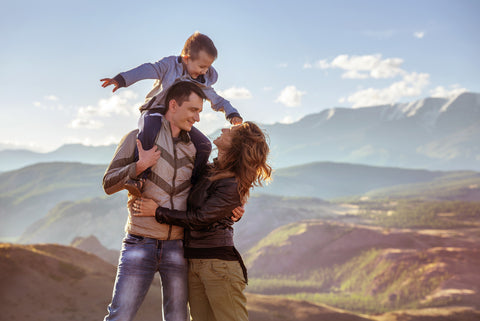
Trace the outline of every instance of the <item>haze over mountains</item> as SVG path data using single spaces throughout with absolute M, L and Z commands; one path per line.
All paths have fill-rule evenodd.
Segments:
M 479 93 L 463 93 L 451 98 L 427 98 L 412 102 L 353 109 L 340 107 L 328 109 L 316 114 L 309 115 L 294 123 L 285 124 L 262 125 L 270 136 L 273 165 L 278 168 L 320 161 L 342 162 L 380 166 L 445 170 L 463 169 L 480 170 L 480 97 Z M 65 145 L 55 151 L 45 154 L 22 150 L 0 150 L 0 171 L 7 171 L 40 162 L 61 161 L 72 161 L 99 164 L 106 164 L 110 161 L 115 149 L 114 145 L 97 147 L 77 145 Z

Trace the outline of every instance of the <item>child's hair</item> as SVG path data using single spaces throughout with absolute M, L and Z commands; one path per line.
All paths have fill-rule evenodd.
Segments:
M 169 103 L 172 99 L 176 101 L 178 105 L 182 105 L 184 101 L 188 101 L 188 99 L 193 92 L 203 99 L 206 99 L 206 96 L 201 88 L 197 85 L 192 82 L 182 81 L 171 86 L 167 93 L 165 101 L 165 105 L 164 114 L 168 111 Z
M 271 180 L 272 168 L 267 162 L 269 151 L 269 147 L 266 136 L 259 126 L 252 122 L 248 121 L 232 128 L 232 138 L 230 146 L 224 151 L 222 159 L 218 159 L 214 170 L 210 179 L 215 180 L 231 176 L 232 172 L 236 178 L 238 183 L 238 192 L 243 203 L 245 203 L 249 195 L 250 188 L 254 186 L 262 186 L 262 182 L 267 182 Z
M 200 51 L 204 50 L 207 54 L 215 59 L 217 58 L 217 50 L 212 40 L 207 36 L 197 31 L 187 39 L 185 43 L 182 51 L 181 56 L 189 56 L 194 60 L 197 58 Z

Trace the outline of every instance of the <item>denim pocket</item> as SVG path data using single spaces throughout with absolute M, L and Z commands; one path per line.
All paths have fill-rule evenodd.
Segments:
M 137 235 L 131 234 L 127 234 L 123 241 L 124 244 L 129 245 L 140 245 L 145 243 L 145 237 Z

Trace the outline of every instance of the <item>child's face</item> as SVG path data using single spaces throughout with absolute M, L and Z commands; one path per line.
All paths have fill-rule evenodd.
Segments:
M 212 64 L 215 59 L 204 51 L 202 49 L 198 54 L 197 58 L 193 59 L 189 56 L 184 56 L 182 60 L 183 60 L 185 66 L 190 76 L 195 79 L 200 75 L 204 75 Z

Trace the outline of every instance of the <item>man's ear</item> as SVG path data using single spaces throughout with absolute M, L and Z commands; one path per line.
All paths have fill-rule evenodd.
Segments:
M 178 106 L 178 105 L 175 99 L 171 99 L 169 102 L 169 110 L 172 110 L 172 112 L 175 112 Z

